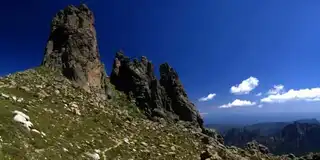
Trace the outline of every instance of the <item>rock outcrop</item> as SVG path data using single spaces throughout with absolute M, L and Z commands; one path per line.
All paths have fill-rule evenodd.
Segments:
M 50 36 L 45 51 L 45 55 L 42 64 L 45 66 L 55 70 L 61 70 L 64 76 L 73 81 L 74 83 L 87 91 L 92 91 L 97 89 L 101 91 L 106 92 L 111 95 L 110 91 L 108 91 L 108 87 L 106 81 L 107 76 L 105 71 L 104 66 L 100 60 L 96 36 L 96 31 L 94 25 L 94 18 L 93 14 L 86 5 L 83 4 L 78 7 L 72 6 L 73 5 L 67 7 L 56 14 L 52 21 Z
M 250 141 L 252 142 L 248 142 L 246 148 L 247 150 L 255 152 L 256 151 L 261 152 L 263 154 L 268 154 L 270 153 L 269 149 L 265 146 L 261 144 L 260 144 L 256 141 Z
M 155 77 L 153 64 L 144 56 L 139 60 L 135 58 L 132 62 L 130 58 L 125 56 L 121 50 L 116 55 L 114 62 L 113 69 L 110 78 L 111 83 L 115 85 L 117 90 L 124 91 L 130 97 L 136 101 L 137 106 L 144 110 L 150 118 L 162 118 L 175 121 L 180 120 L 191 122 L 196 125 L 202 127 L 203 121 L 193 103 L 190 102 L 186 93 L 179 79 L 177 72 L 171 67 L 167 63 L 160 65 L 160 81 Z

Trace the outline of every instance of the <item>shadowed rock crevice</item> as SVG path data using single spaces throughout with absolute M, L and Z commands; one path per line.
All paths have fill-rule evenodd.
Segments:
M 135 58 L 132 62 L 129 57 L 125 56 L 123 52 L 119 50 L 116 54 L 110 79 L 117 89 L 124 92 L 135 99 L 137 106 L 144 110 L 147 115 L 151 118 L 156 118 L 158 117 L 173 121 L 181 120 L 190 122 L 197 126 L 202 127 L 203 121 L 195 106 L 189 100 L 176 71 L 166 63 L 160 65 L 160 80 L 157 80 L 154 73 L 154 66 L 145 56 L 141 57 L 140 61 Z

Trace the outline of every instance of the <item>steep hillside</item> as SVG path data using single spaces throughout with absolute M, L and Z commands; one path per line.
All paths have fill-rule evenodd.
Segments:
M 257 151 L 250 152 L 240 149 L 232 147 L 229 149 L 218 142 L 213 138 L 206 136 L 199 132 L 195 131 L 193 127 L 188 128 L 186 122 L 180 121 L 175 123 L 159 122 L 150 121 L 139 111 L 138 107 L 128 101 L 126 96 L 123 93 L 113 90 L 116 95 L 113 99 L 107 101 L 95 94 L 90 94 L 76 86 L 58 72 L 43 67 L 16 73 L 0 79 L 0 104 L 1 114 L 0 119 L 1 123 L 0 128 L 1 145 L 0 159 L 53 159 L 162 159 L 188 159 L 192 160 L 199 159 L 202 151 L 208 151 L 208 157 L 212 156 L 212 159 L 250 159 L 250 157 L 269 157 Z M 30 117 L 30 121 L 33 125 L 25 125 L 26 123 L 13 121 L 16 114 L 13 111 L 19 111 L 24 113 Z

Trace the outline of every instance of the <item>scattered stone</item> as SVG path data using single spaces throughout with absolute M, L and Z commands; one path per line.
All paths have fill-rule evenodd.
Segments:
M 175 155 L 177 153 L 173 152 L 168 152 L 168 155 Z
M 146 149 L 141 151 L 145 153 L 150 153 L 150 150 Z
M 79 108 L 79 106 L 74 102 L 73 101 L 70 105 L 70 106 L 75 108 Z
M 47 135 L 43 132 L 41 132 L 42 137 L 43 136 L 45 136 Z
M 63 151 L 65 152 L 69 152 L 67 151 L 69 150 L 63 147 Z
M 41 153 L 45 151 L 45 149 L 35 149 L 36 154 L 37 153 Z
M 37 93 L 37 96 L 40 98 L 45 98 L 49 96 L 44 90 L 41 90 L 41 91 Z
M 19 123 L 29 131 L 31 130 L 31 127 L 33 127 L 32 121 L 31 123 L 30 120 L 29 116 L 28 116 L 22 112 L 18 111 L 15 111 L 13 112 L 15 115 L 13 119 L 15 119 L 13 120 Z
M 149 145 L 145 142 L 141 142 L 141 144 L 147 147 Z
M 172 146 L 171 149 L 173 151 L 175 151 L 176 150 L 174 146 Z
M 36 85 L 35 87 L 41 89 L 45 87 L 42 85 Z
M 75 102 L 73 102 L 69 104 L 69 106 L 68 111 L 69 111 L 75 114 L 80 116 L 81 114 L 79 107 Z M 66 107 L 66 104 L 65 105 Z
M 31 133 L 32 132 L 36 133 L 40 135 L 41 133 L 41 132 L 35 129 L 31 129 Z
M 163 144 L 158 145 L 163 148 L 166 148 L 167 146 Z
M 59 90 L 55 90 L 55 94 L 58 95 L 60 94 L 60 91 Z
M 129 144 L 129 142 L 128 138 L 124 138 L 124 142 L 128 144 Z
M 16 96 L 12 96 L 12 99 L 15 101 L 17 101 L 17 97 Z
M 89 157 L 93 159 L 94 160 L 100 160 L 100 157 L 98 153 L 92 153 L 86 152 L 85 154 Z
M 1 92 L 1 96 L 7 99 L 11 98 L 10 97 L 9 95 L 2 93 Z
M 50 113 L 54 113 L 54 111 L 50 108 L 44 108 L 44 111 Z
M 25 90 L 23 91 L 30 92 L 31 90 L 31 89 L 25 86 L 21 86 L 20 89 Z
M 16 86 L 16 82 L 12 80 L 11 79 L 10 84 L 12 87 Z
M 19 98 L 18 97 L 17 102 L 21 103 L 24 99 L 25 98 Z

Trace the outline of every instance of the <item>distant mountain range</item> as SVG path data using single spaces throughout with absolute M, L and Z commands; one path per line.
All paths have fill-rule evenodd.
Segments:
M 245 147 L 246 143 L 255 140 L 260 143 L 268 147 L 272 153 L 277 154 L 282 154 L 293 153 L 299 155 L 309 152 L 313 152 L 320 151 L 320 122 L 316 119 L 302 119 L 292 122 L 273 122 L 261 123 L 250 125 L 245 126 L 235 125 L 225 125 L 213 124 L 207 125 L 207 127 L 214 128 L 223 135 L 224 139 L 226 145 L 232 145 L 240 147 Z
M 250 125 L 232 124 L 218 124 L 210 123 L 212 124 L 207 124 L 206 127 L 211 128 L 213 128 L 223 135 L 228 131 L 235 128 L 245 128 L 251 131 L 254 130 L 260 129 L 262 133 L 269 135 L 270 134 L 279 131 L 287 125 L 288 125 L 294 122 L 304 123 L 315 124 L 320 124 L 320 123 L 317 119 L 313 118 L 311 119 L 302 119 L 294 121 L 288 122 L 268 122 L 258 123 Z

